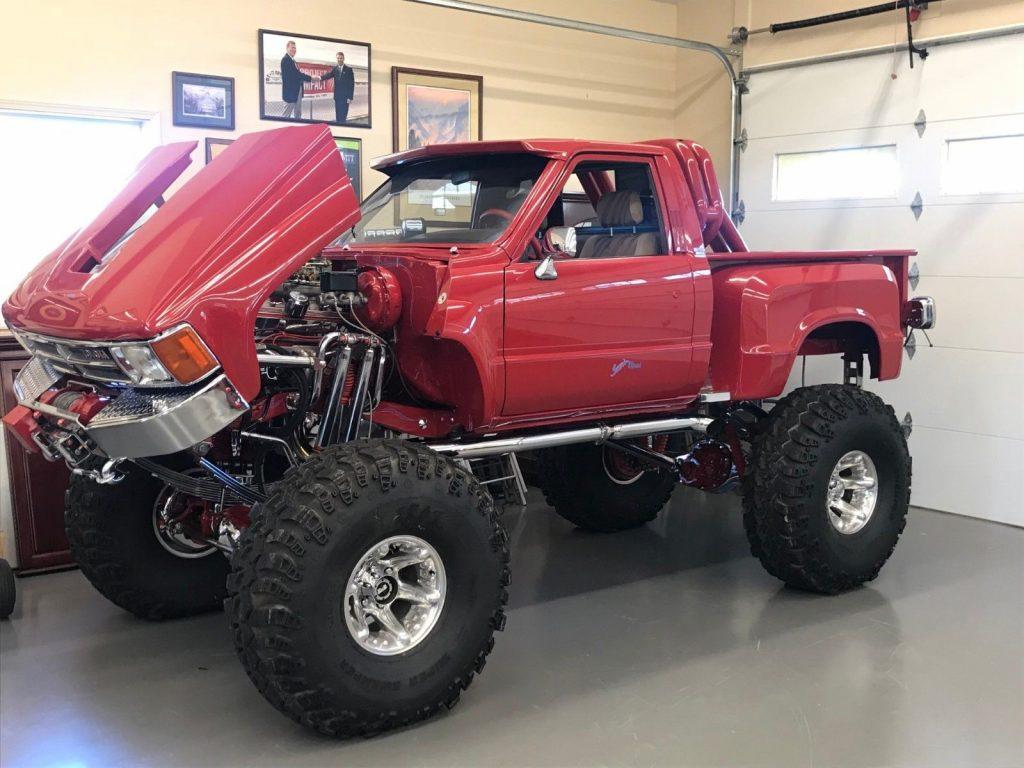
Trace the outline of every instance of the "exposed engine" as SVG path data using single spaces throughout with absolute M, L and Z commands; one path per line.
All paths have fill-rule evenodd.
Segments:
M 402 383 L 391 381 L 394 371 L 393 330 L 401 312 L 401 289 L 392 272 L 382 268 L 356 269 L 355 262 L 334 263 L 319 259 L 308 262 L 272 293 L 258 313 L 254 335 L 261 380 L 260 393 L 231 425 L 184 451 L 130 460 L 165 483 L 171 492 L 160 512 L 160 523 L 175 540 L 231 548 L 233 537 L 248 524 L 248 509 L 268 496 L 275 481 L 318 448 L 376 434 L 372 415 L 388 387 L 401 399 Z M 49 460 L 66 462 L 76 473 L 88 475 L 99 483 L 116 483 L 124 476 L 123 460 L 109 460 L 83 429 L 114 401 L 121 402 L 143 392 L 135 406 L 155 408 L 174 397 L 177 390 L 133 390 L 112 361 L 113 350 L 39 338 L 23 338 L 23 343 L 39 356 L 45 375 L 60 378 L 37 398 L 41 410 L 22 409 L 7 420 L 18 435 L 35 443 Z

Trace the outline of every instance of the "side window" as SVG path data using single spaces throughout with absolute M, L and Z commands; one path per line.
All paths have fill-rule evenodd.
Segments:
M 650 166 L 646 162 L 613 161 L 586 161 L 576 166 L 547 220 L 546 244 L 565 253 L 565 257 L 586 258 L 616 258 L 659 255 L 666 252 L 663 224 Z

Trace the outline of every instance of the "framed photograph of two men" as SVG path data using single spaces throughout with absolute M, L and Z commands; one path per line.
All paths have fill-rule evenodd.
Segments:
M 260 119 L 305 123 L 323 123 L 341 126 L 371 128 L 370 43 L 262 29 L 258 31 L 260 77 Z

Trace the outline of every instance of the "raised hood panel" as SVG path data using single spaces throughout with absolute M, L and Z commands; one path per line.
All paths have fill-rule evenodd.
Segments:
M 4 316 L 10 326 L 60 337 L 96 340 L 148 339 L 177 324 L 187 321 L 203 337 L 243 396 L 254 397 L 260 386 L 252 335 L 256 313 L 266 296 L 293 271 L 359 219 L 358 202 L 327 126 L 301 126 L 243 135 L 188 181 L 120 246 L 104 255 L 186 167 L 195 142 L 172 144 L 154 150 L 143 160 L 120 195 L 93 221 L 40 263 L 2 307 Z

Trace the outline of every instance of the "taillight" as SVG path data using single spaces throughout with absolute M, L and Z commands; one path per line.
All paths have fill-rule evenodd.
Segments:
M 936 314 L 934 298 L 921 296 L 912 298 L 906 302 L 904 309 L 904 324 L 912 328 L 926 330 L 935 327 Z
M 198 380 L 216 368 L 218 363 L 210 351 L 192 328 L 188 326 L 184 326 L 151 342 L 150 346 L 164 368 L 181 384 L 188 384 Z

